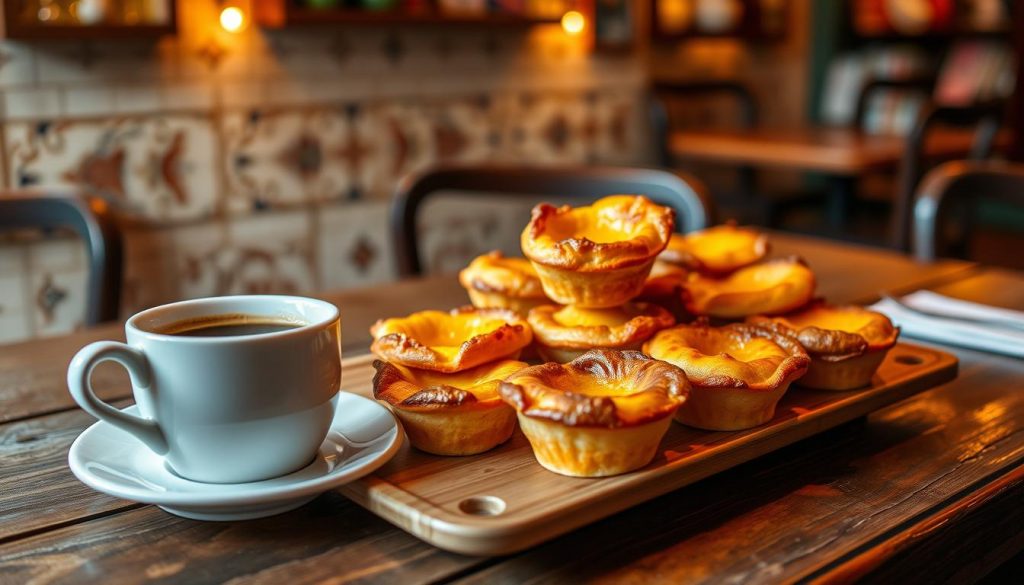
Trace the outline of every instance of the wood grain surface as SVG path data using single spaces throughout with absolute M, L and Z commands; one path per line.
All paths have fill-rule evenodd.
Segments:
M 404 533 L 333 491 L 281 517 L 246 522 L 204 523 L 176 518 L 153 507 L 123 502 L 86 489 L 72 477 L 64 459 L 71 439 L 92 420 L 71 408 L 64 384 L 64 368 L 75 350 L 91 340 L 119 337 L 120 326 L 61 337 L 0 347 L 0 414 L 7 422 L 0 425 L 0 583 L 231 582 L 301 583 L 322 582 L 582 581 L 632 582 L 831 580 L 864 577 L 890 582 L 939 574 L 973 581 L 1022 547 L 1019 515 L 1024 497 L 1018 471 L 1024 461 L 1024 361 L 957 349 L 962 368 L 959 379 L 873 414 L 861 424 L 847 424 L 670 493 L 514 556 L 486 560 L 445 552 Z M 907 291 L 922 286 L 968 299 L 1024 310 L 1024 276 L 960 263 L 920 266 L 901 256 L 810 239 L 775 236 L 775 253 L 801 252 L 819 274 L 819 290 L 838 301 L 870 300 L 880 289 Z M 434 286 L 404 282 L 401 294 L 387 287 L 324 296 L 342 305 L 348 356 L 365 346 L 365 337 L 350 337 L 378 317 L 465 301 L 453 279 L 438 278 Z M 346 294 L 361 294 L 359 304 L 346 305 Z M 109 383 L 118 384 L 120 372 L 113 371 Z

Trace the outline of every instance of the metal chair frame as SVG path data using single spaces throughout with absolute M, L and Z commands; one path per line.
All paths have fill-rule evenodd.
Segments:
M 690 177 L 679 173 L 650 169 L 610 167 L 517 167 L 495 166 L 442 166 L 406 178 L 398 185 L 392 205 L 390 221 L 399 273 L 403 278 L 423 273 L 417 237 L 417 220 L 419 208 L 433 195 L 443 191 L 456 191 L 507 195 L 561 197 L 584 197 L 595 198 L 615 194 L 642 194 L 659 203 L 675 209 L 677 230 L 687 232 L 705 227 L 712 222 L 713 212 L 702 184 Z
M 89 271 L 85 323 L 91 325 L 116 320 L 119 315 L 119 309 L 123 263 L 122 245 L 120 232 L 105 201 L 77 196 L 19 192 L 0 195 L 0 230 L 31 228 L 46 230 L 65 228 L 73 230 L 84 242 L 89 264 Z

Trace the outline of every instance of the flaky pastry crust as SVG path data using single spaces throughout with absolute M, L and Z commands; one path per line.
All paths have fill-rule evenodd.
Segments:
M 526 321 L 516 312 L 505 309 L 479 309 L 472 307 L 462 307 L 449 312 L 433 311 L 422 311 L 403 318 L 392 318 L 376 322 L 370 329 L 374 341 L 370 349 L 378 356 L 390 362 L 416 368 L 449 373 L 465 370 L 490 361 L 517 356 L 522 349 L 532 341 L 532 332 Z
M 733 222 L 685 234 L 673 234 L 665 250 L 660 254 L 659 259 L 692 270 L 714 275 L 724 275 L 759 261 L 766 256 L 770 248 L 767 235 L 751 228 L 737 227 Z
M 598 477 L 625 473 L 647 465 L 656 455 L 659 443 L 670 425 L 672 413 L 689 398 L 689 385 L 684 374 L 678 368 L 632 351 L 593 350 L 564 365 L 551 363 L 524 369 L 510 376 L 499 388 L 502 398 L 516 409 L 520 426 L 530 443 L 538 462 L 547 469 L 560 474 L 579 477 Z
M 813 273 L 802 260 L 795 258 L 780 258 L 742 268 L 727 276 L 718 278 L 693 273 L 683 285 L 683 301 L 687 311 L 695 315 L 734 319 L 760 314 L 774 315 L 791 311 L 806 305 L 813 297 L 816 283 Z
M 469 455 L 486 451 L 508 440 L 515 427 L 516 412 L 501 400 L 498 390 L 499 381 L 528 365 L 524 361 L 506 360 L 492 362 L 456 373 L 448 374 L 410 368 L 377 360 L 373 364 L 376 374 L 373 380 L 374 397 L 389 404 L 401 421 L 414 447 L 424 451 L 440 455 Z
M 617 195 L 600 199 L 591 206 L 574 208 L 567 206 L 556 208 L 548 204 L 541 204 L 534 208 L 531 220 L 520 236 L 523 253 L 532 261 L 547 296 L 557 303 L 592 308 L 608 308 L 624 303 L 640 293 L 657 255 L 666 246 L 674 224 L 674 213 L 671 209 L 656 205 L 643 196 Z
M 592 348 L 639 350 L 642 344 L 657 331 L 674 325 L 675 319 L 669 311 L 657 305 L 649 303 L 628 303 L 618 307 L 607 309 L 585 309 L 573 306 L 544 305 L 531 310 L 528 317 L 539 352 L 544 359 L 560 362 L 570 361 Z
M 807 308 L 776 317 L 757 316 L 748 318 L 748 322 L 774 328 L 797 339 L 812 358 L 808 373 L 797 383 L 810 388 L 832 390 L 847 390 L 867 385 L 883 360 L 885 355 L 896 343 L 900 331 L 885 315 L 859 306 L 834 306 L 817 301 Z
M 679 325 L 659 332 L 644 345 L 643 352 L 656 359 L 663 360 L 682 368 L 691 383 L 705 387 L 742 388 L 754 391 L 770 391 L 807 369 L 810 358 L 795 338 L 765 327 L 736 323 L 714 328 L 704 320 L 688 325 Z
M 616 428 L 640 425 L 671 415 L 687 398 L 690 387 L 685 374 L 673 365 L 655 360 L 637 351 L 592 350 L 566 364 L 548 363 L 523 369 L 513 374 L 500 384 L 499 391 L 504 400 L 526 416 L 554 421 L 569 426 Z
M 522 233 L 521 244 L 525 255 L 533 262 L 566 270 L 599 272 L 647 263 L 666 247 L 674 225 L 674 213 L 672 209 L 657 205 L 641 195 L 615 195 L 600 199 L 589 206 L 573 208 L 568 205 L 557 207 L 544 203 L 533 208 L 531 220 Z
M 748 324 L 732 324 L 721 327 L 711 327 L 704 320 L 692 325 L 682 325 L 661 331 L 645 344 L 644 352 L 656 359 L 661 359 L 678 366 L 685 372 L 692 386 L 690 399 L 676 412 L 675 419 L 686 425 L 709 430 L 737 430 L 754 427 L 769 421 L 774 415 L 776 405 L 791 383 L 806 373 L 811 359 L 795 339 L 777 331 Z

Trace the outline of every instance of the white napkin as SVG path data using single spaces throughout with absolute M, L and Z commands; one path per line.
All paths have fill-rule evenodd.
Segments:
M 955 320 L 959 317 L 1024 324 L 1024 312 L 1009 310 L 947 297 L 930 291 L 922 290 L 902 297 L 901 301 L 911 307 L 933 313 L 948 315 L 950 319 L 934 317 L 913 312 L 888 299 L 883 299 L 870 308 L 885 314 L 902 329 L 903 334 L 910 337 L 1006 355 L 1024 358 L 1024 331 Z

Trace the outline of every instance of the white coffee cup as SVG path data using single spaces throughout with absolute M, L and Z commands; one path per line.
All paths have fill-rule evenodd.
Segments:
M 208 298 L 174 303 L 142 311 L 129 319 L 125 325 L 127 344 L 109 341 L 92 343 L 80 350 L 69 365 L 68 384 L 75 401 L 90 414 L 135 436 L 164 460 L 175 473 L 190 480 L 213 483 L 236 483 L 256 481 L 284 475 L 310 464 L 327 434 L 334 415 L 341 378 L 340 315 L 332 303 L 301 297 L 265 295 Z M 110 359 L 127 368 L 141 416 L 125 413 L 96 398 L 89 376 L 96 365 Z M 167 333 L 184 323 L 196 323 L 215 316 L 239 315 L 293 325 L 280 331 L 244 335 L 200 336 Z

